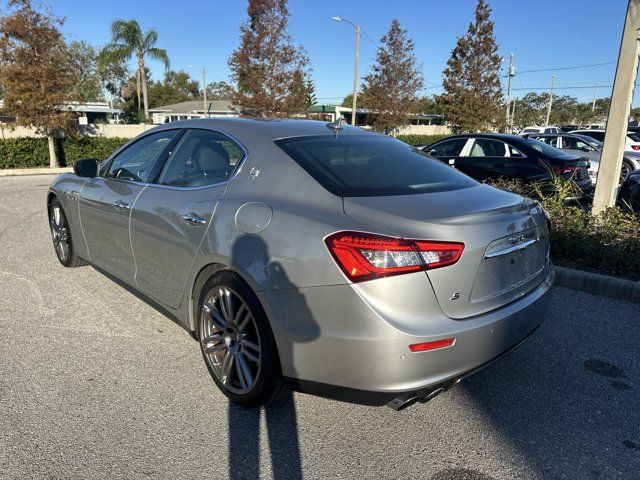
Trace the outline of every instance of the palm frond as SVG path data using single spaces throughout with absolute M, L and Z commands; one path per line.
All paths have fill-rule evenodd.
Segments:
M 144 36 L 142 39 L 141 45 L 141 49 L 143 50 L 147 50 L 154 47 L 156 43 L 158 38 L 158 33 L 154 30 L 149 30 Z
M 160 61 L 164 64 L 166 70 L 170 69 L 170 61 L 166 50 L 153 47 L 146 50 L 145 54 L 149 58 Z
M 113 43 L 105 46 L 101 51 L 98 57 L 98 68 L 100 69 L 108 64 L 124 62 L 128 60 L 133 54 L 135 50 L 129 45 L 121 43 Z
M 140 26 L 136 20 L 127 20 L 117 19 L 112 23 L 111 30 L 113 43 L 121 42 L 130 45 L 136 49 L 139 49 L 142 43 L 142 32 Z

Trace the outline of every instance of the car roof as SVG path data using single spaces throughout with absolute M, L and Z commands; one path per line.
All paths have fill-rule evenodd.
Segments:
M 467 133 L 463 134 L 460 134 L 449 136 L 438 141 L 440 141 L 457 138 L 483 138 L 499 140 L 508 141 L 522 142 L 525 138 L 519 135 L 508 134 L 498 133 Z
M 194 119 L 172 122 L 161 125 L 149 131 L 159 131 L 167 129 L 186 128 L 201 128 L 210 129 L 230 134 L 240 139 L 251 138 L 270 141 L 280 138 L 313 135 L 330 135 L 335 132 L 327 126 L 327 122 L 302 119 L 226 117 L 208 118 Z M 366 134 L 371 135 L 375 133 L 361 128 L 343 124 L 339 135 L 359 135 Z

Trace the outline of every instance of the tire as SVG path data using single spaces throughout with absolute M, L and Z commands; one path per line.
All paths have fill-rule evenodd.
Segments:
M 87 263 L 77 256 L 73 244 L 71 233 L 64 209 L 58 199 L 54 197 L 50 202 L 48 211 L 49 215 L 49 223 L 55 252 L 58 259 L 63 266 L 69 268 L 73 268 L 85 265 Z
M 216 385 L 233 402 L 244 407 L 258 407 L 278 399 L 286 389 L 283 380 L 276 344 L 266 315 L 255 293 L 235 272 L 225 270 L 217 273 L 206 282 L 201 292 L 198 304 L 198 327 L 197 334 L 205 363 Z
M 634 170 L 634 166 L 633 165 L 630 161 L 625 158 L 623 158 L 621 173 L 620 178 L 620 184 L 622 184 L 626 179 L 630 173 Z

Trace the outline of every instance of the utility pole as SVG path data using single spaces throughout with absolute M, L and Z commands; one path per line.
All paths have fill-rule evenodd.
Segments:
M 511 88 L 512 78 L 515 74 L 515 68 L 513 64 L 513 52 L 510 53 L 509 62 L 508 81 L 507 88 L 507 92 L 506 115 L 506 125 L 507 133 L 511 133 L 510 123 L 511 95 Z
M 592 209 L 592 214 L 599 214 L 608 207 L 615 205 L 616 195 L 619 181 L 631 105 L 638 67 L 638 56 L 640 52 L 638 33 L 640 29 L 640 0 L 629 0 L 619 53 L 604 141 Z
M 357 93 L 358 95 L 358 74 L 359 52 L 359 46 L 361 31 L 361 27 L 349 20 L 342 18 L 338 16 L 333 16 L 332 19 L 336 21 L 342 21 L 346 22 L 350 24 L 354 27 L 355 31 L 355 43 L 354 66 L 354 73 L 352 109 L 352 119 L 351 124 L 356 126 Z
M 545 125 L 549 125 L 551 111 L 553 99 L 554 85 L 556 77 L 554 74 L 552 77 L 550 92 L 550 95 L 548 105 L 547 112 Z
M 597 93 L 599 84 L 599 82 L 596 82 L 595 85 L 594 89 L 594 93 L 592 105 L 592 112 L 596 111 L 595 110 L 595 106 L 597 97 Z
M 203 97 L 204 115 L 206 118 L 208 110 L 207 105 L 207 95 L 206 74 L 206 70 L 204 66 L 202 68 L 203 94 Z

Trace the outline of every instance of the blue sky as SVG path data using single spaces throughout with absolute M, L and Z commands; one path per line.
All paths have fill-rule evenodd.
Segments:
M 332 21 L 330 16 L 339 15 L 359 23 L 367 34 L 361 37 L 360 72 L 365 75 L 375 55 L 375 42 L 388 29 L 392 19 L 397 18 L 415 42 L 417 59 L 422 65 L 427 87 L 424 93 L 439 93 L 442 71 L 458 36 L 464 34 L 474 12 L 475 0 L 349 0 L 290 0 L 290 30 L 295 42 L 303 45 L 309 54 L 319 103 L 339 102 L 352 89 L 353 47 L 353 29 L 349 24 Z M 627 0 L 490 0 L 500 53 L 505 57 L 514 52 L 517 71 L 523 72 L 513 79 L 514 96 L 520 96 L 531 90 L 546 91 L 553 73 L 557 75 L 556 83 L 557 93 L 575 96 L 584 102 L 592 99 L 594 82 L 604 85 L 612 85 L 626 8 Z M 246 2 L 242 0 L 186 0 L 182 1 L 112 0 L 99 2 L 72 0 L 43 0 L 56 14 L 67 19 L 63 29 L 69 40 L 85 40 L 98 47 L 108 43 L 110 22 L 116 18 L 136 18 L 144 29 L 155 28 L 160 36 L 158 46 L 168 51 L 174 69 L 183 69 L 199 80 L 202 65 L 207 68 L 207 81 L 228 79 L 227 57 L 239 42 L 239 25 L 246 17 Z M 163 70 L 159 64 L 150 63 L 153 76 L 161 79 Z M 563 70 L 557 68 L 607 63 L 594 67 Z M 599 88 L 599 96 L 609 96 L 611 88 Z M 544 72 L 525 72 L 525 70 L 552 69 Z M 7 2 L 0 0 L 4 11 Z

